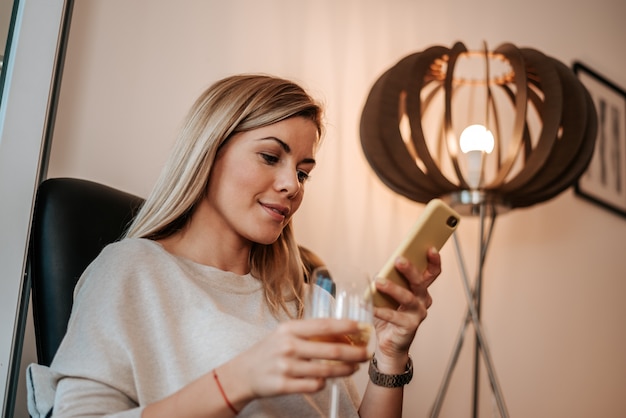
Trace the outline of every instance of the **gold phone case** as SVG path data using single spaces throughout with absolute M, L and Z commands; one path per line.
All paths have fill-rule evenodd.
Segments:
M 424 210 L 403 241 L 396 249 L 381 269 L 377 276 L 385 278 L 408 289 L 408 284 L 406 280 L 394 267 L 395 260 L 402 255 L 408 259 L 422 272 L 427 266 L 427 252 L 429 248 L 434 247 L 439 251 L 455 230 L 460 220 L 460 215 L 440 199 L 433 199 L 426 205 Z M 397 308 L 398 304 L 393 298 L 374 290 L 373 301 L 374 306 Z

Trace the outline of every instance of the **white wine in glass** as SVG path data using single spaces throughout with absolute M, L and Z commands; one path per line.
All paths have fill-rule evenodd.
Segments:
M 373 309 L 370 289 L 371 285 L 371 280 L 369 276 L 358 269 L 342 265 L 329 267 L 325 266 L 316 268 L 311 275 L 311 284 L 305 312 L 308 318 L 325 318 L 348 319 L 356 321 L 361 325 L 358 333 L 344 335 L 337 335 L 319 336 L 311 339 L 318 341 L 343 343 L 358 346 L 367 346 L 373 329 Z M 331 398 L 329 414 L 329 418 L 337 418 L 339 402 L 338 384 L 335 378 L 330 381 Z

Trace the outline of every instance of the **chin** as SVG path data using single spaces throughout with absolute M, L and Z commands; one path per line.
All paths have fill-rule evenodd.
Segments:
M 259 234 L 251 236 L 250 239 L 252 242 L 263 245 L 270 245 L 276 242 L 280 236 L 280 231 L 279 233 L 265 234 Z
M 271 245 L 277 241 L 278 240 L 278 236 L 272 239 L 263 239 L 255 240 L 256 243 L 263 245 Z

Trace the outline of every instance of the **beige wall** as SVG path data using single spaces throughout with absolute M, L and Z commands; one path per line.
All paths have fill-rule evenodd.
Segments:
M 329 131 L 296 225 L 300 240 L 326 258 L 358 262 L 375 272 L 423 207 L 390 193 L 371 172 L 363 159 L 358 140 L 358 120 L 367 92 L 378 76 L 403 56 L 434 44 L 450 45 L 458 39 L 477 49 L 484 39 L 492 48 L 503 42 L 534 47 L 570 65 L 577 58 L 620 85 L 626 86 L 626 55 L 624 51 L 626 4 L 620 0 L 604 0 L 584 2 L 531 0 L 521 2 L 446 0 L 431 2 L 400 0 L 213 1 L 77 0 L 74 13 L 49 175 L 89 178 L 142 195 L 146 195 L 167 154 L 180 121 L 196 95 L 213 80 L 234 72 L 268 72 L 297 79 L 327 103 Z M 626 305 L 621 301 L 626 293 L 625 270 L 626 220 L 578 198 L 570 189 L 557 198 L 532 208 L 511 212 L 499 217 L 488 257 L 483 297 L 484 325 L 509 411 L 513 417 L 620 417 L 626 409 Z M 425 417 L 431 407 L 466 307 L 452 244 L 443 250 L 444 272 L 432 289 L 434 303 L 413 347 L 417 377 L 406 390 L 406 417 Z M 452 381 L 441 417 L 469 416 L 471 392 L 470 339 Z M 477 227 L 475 219 L 464 219 L 459 234 L 471 268 L 474 264 Z M 483 381 L 482 417 L 497 416 L 485 377 Z

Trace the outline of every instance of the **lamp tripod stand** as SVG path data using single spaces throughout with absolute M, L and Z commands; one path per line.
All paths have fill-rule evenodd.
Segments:
M 497 379 L 489 348 L 480 319 L 481 311 L 481 297 L 484 265 L 498 210 L 497 205 L 501 211 L 504 206 L 488 199 L 486 195 L 480 192 L 470 192 L 464 191 L 450 196 L 451 204 L 459 209 L 461 213 L 477 215 L 479 220 L 479 243 L 478 266 L 473 288 L 471 286 L 457 234 L 453 235 L 454 242 L 468 308 L 456 339 L 455 345 L 435 401 L 430 414 L 431 418 L 438 417 L 455 367 L 465 340 L 468 324 L 472 324 L 475 336 L 473 391 L 473 418 L 478 416 L 480 381 L 479 377 L 481 353 L 485 364 L 490 383 L 501 417 L 508 418 L 509 416 L 501 389 Z

